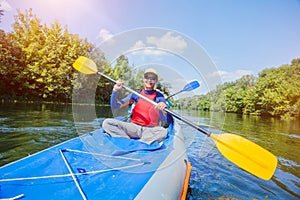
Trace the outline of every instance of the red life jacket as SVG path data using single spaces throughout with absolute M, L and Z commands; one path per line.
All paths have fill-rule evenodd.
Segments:
M 158 126 L 159 124 L 160 115 L 153 105 L 146 101 L 141 98 L 140 97 L 134 108 L 132 111 L 131 123 L 132 122 L 143 126 Z M 157 93 L 156 91 L 151 94 L 147 94 L 143 91 L 145 90 L 141 90 L 140 94 L 144 96 L 153 101 L 155 101 L 156 95 L 157 97 Z

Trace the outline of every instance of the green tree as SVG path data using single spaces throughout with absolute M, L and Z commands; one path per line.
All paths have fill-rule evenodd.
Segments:
M 11 34 L 12 39 L 14 42 L 15 46 L 21 49 L 21 55 L 19 59 L 19 69 L 17 78 L 19 83 L 18 94 L 20 96 L 39 100 L 55 100 L 66 101 L 71 98 L 72 84 L 73 80 L 76 78 L 76 74 L 72 68 L 72 64 L 79 55 L 86 55 L 93 49 L 93 45 L 89 44 L 86 40 L 79 39 L 77 35 L 69 34 L 67 28 L 62 28 L 58 22 L 53 23 L 50 27 L 40 24 L 41 20 L 34 15 L 31 9 L 24 14 L 19 12 L 15 18 L 15 22 L 13 26 L 14 30 Z
M 273 68 L 265 69 L 259 73 L 258 79 L 252 75 L 244 76 L 236 81 L 229 83 L 225 83 L 216 87 L 216 89 L 199 98 L 194 98 L 194 101 L 198 101 L 198 109 L 204 110 L 232 112 L 236 113 L 247 114 L 265 115 L 277 117 L 281 116 L 288 119 L 291 116 L 300 116 L 300 59 L 294 59 L 290 65 L 284 65 L 277 68 Z M 180 100 L 182 108 L 187 109 L 193 107 L 194 104 L 190 103 L 191 98 Z
M 225 97 L 226 105 L 226 112 L 232 112 L 242 114 L 245 110 L 246 105 L 249 106 L 247 101 L 247 95 L 249 95 L 248 90 L 249 90 L 254 87 L 255 81 L 255 77 L 252 75 L 247 75 L 242 77 L 236 81 L 226 89 L 225 88 L 225 93 L 226 99 Z
M 288 108 L 293 104 L 291 101 L 295 93 L 294 90 L 298 90 L 294 87 L 295 84 L 288 79 L 294 80 L 295 75 L 291 74 L 292 70 L 291 66 L 287 65 L 284 65 L 278 68 L 272 68 L 263 70 L 259 75 L 256 85 L 256 92 L 258 93 L 257 108 L 255 109 L 260 110 L 262 115 L 280 116 L 288 112 Z
M 9 34 L 7 34 L 2 30 L 0 30 L 0 84 L 0 97 L 5 98 L 12 98 L 16 97 L 16 92 L 20 86 L 19 87 L 20 84 L 18 80 L 18 75 L 20 71 L 19 58 L 21 54 L 21 49 L 15 46 L 14 43 Z
M 199 99 L 198 102 L 198 107 L 197 109 L 205 111 L 210 111 L 211 106 L 211 102 L 209 96 L 207 95 L 202 95 L 197 99 Z

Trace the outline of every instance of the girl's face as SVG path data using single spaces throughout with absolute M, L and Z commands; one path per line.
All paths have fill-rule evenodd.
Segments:
M 144 75 L 144 85 L 147 90 L 152 90 L 157 82 L 157 78 L 156 75 L 155 75 L 151 73 L 148 73 Z

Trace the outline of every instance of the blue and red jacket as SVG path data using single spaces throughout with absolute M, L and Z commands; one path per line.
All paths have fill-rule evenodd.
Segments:
M 123 99 L 117 102 L 118 92 L 113 91 L 110 99 L 110 103 L 112 110 L 120 108 L 121 105 L 127 102 L 135 102 L 135 106 L 132 111 L 132 113 L 131 122 L 144 126 L 158 126 L 159 122 L 159 121 L 163 121 L 165 123 L 169 124 L 173 122 L 173 117 L 169 114 L 163 114 L 161 111 L 157 112 L 153 105 L 140 98 L 136 95 L 134 94 L 130 94 L 126 97 Z M 166 103 L 166 101 L 163 95 L 159 92 L 155 90 L 146 90 L 137 91 L 137 92 L 146 97 L 156 102 L 157 103 L 162 102 Z

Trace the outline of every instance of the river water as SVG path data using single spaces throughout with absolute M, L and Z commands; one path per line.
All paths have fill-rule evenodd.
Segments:
M 242 170 L 222 156 L 218 149 L 214 147 L 212 140 L 203 134 L 187 125 L 180 122 L 185 136 L 188 155 L 193 166 L 187 198 L 188 200 L 199 199 L 300 199 L 300 120 L 284 121 L 277 119 L 256 117 L 252 116 L 242 116 L 234 114 L 206 113 L 193 112 L 189 113 L 185 112 L 179 113 L 200 126 L 216 134 L 225 132 L 237 134 L 254 142 L 273 153 L 278 159 L 278 165 L 274 175 L 269 181 L 262 180 Z M 16 160 L 44 149 L 71 138 L 78 136 L 74 123 L 72 105 L 42 104 L 0 103 L 0 166 Z M 97 119 L 90 123 L 82 123 L 83 130 L 89 131 L 99 127 L 99 123 L 106 117 L 113 116 L 108 106 L 96 107 L 97 115 Z

